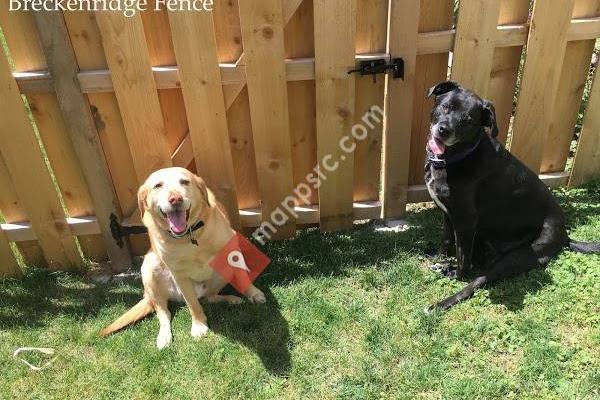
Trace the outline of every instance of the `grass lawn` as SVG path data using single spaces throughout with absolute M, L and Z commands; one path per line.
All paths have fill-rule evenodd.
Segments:
M 375 233 L 369 224 L 349 232 L 324 235 L 315 230 L 302 231 L 292 240 L 269 244 L 265 250 L 274 261 L 257 283 L 267 293 L 268 303 L 262 306 L 205 305 L 212 332 L 198 342 L 190 339 L 190 315 L 185 307 L 175 305 L 173 346 L 159 353 L 154 345 L 159 323 L 153 316 L 107 339 L 98 338 L 97 332 L 141 298 L 139 280 L 95 286 L 81 277 L 30 270 L 22 281 L 8 280 L 0 283 L 0 398 L 77 399 L 97 398 L 250 399 L 310 398 L 375 399 L 383 398 L 468 399 L 542 398 L 597 399 L 600 394 L 600 256 L 586 256 L 565 251 L 545 271 L 539 270 L 479 292 L 475 297 L 444 314 L 426 316 L 422 311 L 426 305 L 457 290 L 463 283 L 446 280 L 426 270 L 427 254 L 434 252 L 439 241 L 441 218 L 439 211 L 423 206 L 413 208 L 408 217 L 413 227 L 404 233 Z M 556 191 L 567 212 L 574 239 L 600 241 L 600 183 L 580 189 Z M 49 368 L 35 373 L 10 356 L 20 346 L 54 347 L 59 356 Z

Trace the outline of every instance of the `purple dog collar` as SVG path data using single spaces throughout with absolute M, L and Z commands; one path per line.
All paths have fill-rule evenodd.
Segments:
M 478 147 L 481 142 L 483 136 L 480 136 L 476 143 L 471 147 L 457 154 L 451 156 L 447 158 L 438 158 L 430 149 L 427 145 L 427 161 L 435 167 L 438 168 L 444 168 L 449 165 L 451 165 L 464 159 L 474 152 Z

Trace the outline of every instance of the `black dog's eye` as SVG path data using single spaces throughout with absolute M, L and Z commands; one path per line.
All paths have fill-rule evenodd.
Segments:
M 181 179 L 180 182 L 181 185 L 186 186 L 190 184 L 190 181 L 186 179 Z
M 158 182 L 160 183 L 156 183 L 153 188 L 155 189 L 159 189 L 162 188 L 163 184 L 162 182 Z
M 446 113 L 450 111 L 450 108 L 448 104 L 442 104 L 441 106 L 443 111 L 446 112 Z

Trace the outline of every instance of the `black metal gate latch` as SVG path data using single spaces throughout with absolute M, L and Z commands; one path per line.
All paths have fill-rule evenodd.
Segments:
M 359 61 L 359 65 L 357 69 L 349 71 L 348 74 L 356 73 L 360 73 L 361 76 L 369 75 L 373 75 L 373 82 L 376 83 L 376 76 L 379 74 L 387 74 L 391 72 L 393 79 L 404 79 L 404 60 L 401 58 L 393 58 L 390 56 L 389 64 L 385 59 L 378 59 Z
M 112 235 L 118 246 L 122 248 L 124 245 L 123 238 L 131 235 L 135 235 L 147 233 L 147 228 L 144 226 L 124 226 L 120 224 L 116 215 L 114 213 L 110 215 L 110 227 Z

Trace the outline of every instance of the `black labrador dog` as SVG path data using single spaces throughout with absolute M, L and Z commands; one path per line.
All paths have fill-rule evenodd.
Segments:
M 454 82 L 447 81 L 439 84 L 429 90 L 428 97 L 435 96 L 435 103 L 431 113 L 431 121 L 425 168 L 425 180 L 429 192 L 436 205 L 444 211 L 447 238 L 442 247 L 447 256 L 454 247 L 457 265 L 437 264 L 433 268 L 447 276 L 455 276 L 460 279 L 467 275 L 476 276 L 464 289 L 429 308 L 444 310 L 471 296 L 475 290 L 487 284 L 544 266 L 564 248 L 586 253 L 600 253 L 600 243 L 583 243 L 570 240 L 567 234 L 564 215 L 557 201 L 539 177 L 504 148 L 496 139 L 498 133 L 494 105 Z

